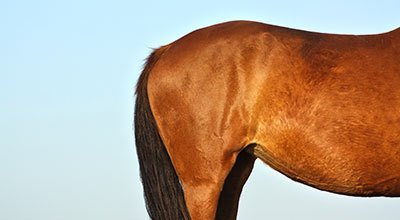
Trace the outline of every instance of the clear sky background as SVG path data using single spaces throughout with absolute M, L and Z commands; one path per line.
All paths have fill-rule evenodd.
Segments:
M 195 29 L 228 20 L 254 20 L 272 24 L 322 32 L 363 34 L 384 32 L 400 27 L 400 1 L 395 0 L 315 1 L 310 0 L 296 1 L 281 0 L 269 1 L 217 1 L 205 0 L 192 3 L 185 1 L 108 1 L 96 0 L 42 1 L 0 0 L 0 220 L 118 220 L 147 219 L 139 177 L 132 128 L 134 95 L 133 90 L 144 60 L 152 48 L 166 44 Z M 377 220 L 399 219 L 400 214 L 400 198 L 357 198 L 341 196 L 319 191 L 292 181 L 258 162 L 243 192 L 238 219 Z

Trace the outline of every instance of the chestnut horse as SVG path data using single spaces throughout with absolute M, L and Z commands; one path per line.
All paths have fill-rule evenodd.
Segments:
M 197 30 L 168 45 L 155 50 L 149 57 L 137 84 L 135 114 L 135 128 L 136 144 L 148 213 L 152 219 L 174 220 L 183 219 L 203 220 L 208 219 L 235 219 L 242 188 L 251 172 L 255 159 L 259 159 L 291 179 L 325 191 L 354 196 L 400 196 L 400 29 L 378 35 L 346 35 L 326 34 L 303 31 L 246 21 L 234 21 Z

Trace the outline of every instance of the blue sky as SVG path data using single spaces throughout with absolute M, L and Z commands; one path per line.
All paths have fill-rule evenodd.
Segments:
M 400 27 L 400 2 L 395 0 L 317 1 L 212 1 L 206 0 L 193 3 L 186 1 L 76 1 L 39 1 L 0 0 L 0 194 L 0 219 L 15 220 L 67 220 L 147 219 L 139 177 L 132 128 L 133 104 L 133 89 L 144 60 L 152 48 L 166 44 L 197 28 L 229 20 L 253 20 L 278 25 L 323 32 L 360 34 L 384 32 Z M 349 219 L 354 220 L 395 219 L 399 216 L 400 199 L 375 198 L 365 199 L 341 196 L 320 191 L 295 183 L 258 162 L 243 194 L 238 219 Z

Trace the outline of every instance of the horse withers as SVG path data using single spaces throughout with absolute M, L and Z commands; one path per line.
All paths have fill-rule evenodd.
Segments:
M 354 196 L 400 196 L 400 29 L 378 35 L 342 35 L 317 33 L 297 30 L 248 21 L 235 21 L 220 24 L 194 31 L 172 43 L 155 50 L 149 57 L 137 84 L 135 114 L 135 128 L 136 144 L 148 213 L 152 219 L 235 219 L 242 188 L 251 172 L 255 159 L 260 159 L 273 168 L 294 180 L 325 191 Z

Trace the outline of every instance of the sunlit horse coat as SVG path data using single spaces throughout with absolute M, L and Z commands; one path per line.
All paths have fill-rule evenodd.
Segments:
M 384 34 L 363 36 L 323 34 L 296 30 L 247 21 L 238 21 L 220 24 L 195 31 L 172 43 L 155 50 L 150 56 L 138 83 L 135 116 L 136 142 L 148 211 L 152 219 L 235 219 L 241 190 L 251 171 L 255 159 L 259 158 L 267 164 L 292 179 L 320 189 L 336 193 L 358 196 L 400 196 L 400 29 Z

